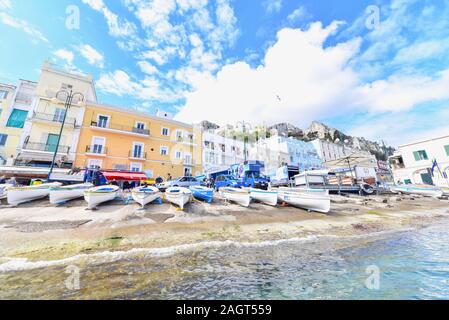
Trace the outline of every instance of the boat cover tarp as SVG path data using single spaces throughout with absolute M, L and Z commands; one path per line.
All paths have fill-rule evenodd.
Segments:
M 146 180 L 147 176 L 145 174 L 136 172 L 126 172 L 104 171 L 102 172 L 105 178 L 109 181 L 113 180 L 124 181 L 137 181 Z

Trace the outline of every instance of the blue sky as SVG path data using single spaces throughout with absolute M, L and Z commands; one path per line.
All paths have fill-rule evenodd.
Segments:
M 394 145 L 433 135 L 448 134 L 449 72 L 449 2 L 444 0 L 349 1 L 233 0 L 66 0 L 54 1 L 0 0 L 0 81 L 15 83 L 19 78 L 37 80 L 40 66 L 46 58 L 66 68 L 93 74 L 100 102 L 152 112 L 159 108 L 173 112 L 182 121 L 195 122 L 206 119 L 220 123 L 233 123 L 243 120 L 269 124 L 284 121 L 306 128 L 312 120 L 319 120 L 352 134 L 376 140 L 384 140 Z M 70 23 L 79 10 L 79 26 Z

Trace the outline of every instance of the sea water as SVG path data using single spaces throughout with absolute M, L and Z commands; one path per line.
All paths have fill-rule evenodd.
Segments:
M 215 242 L 160 249 L 137 249 L 127 252 L 105 252 L 94 255 L 83 255 L 59 261 L 31 263 L 25 260 L 0 260 L 0 298 L 89 299 L 293 299 L 449 299 L 449 220 L 444 220 L 424 228 L 346 237 L 313 237 L 258 243 Z

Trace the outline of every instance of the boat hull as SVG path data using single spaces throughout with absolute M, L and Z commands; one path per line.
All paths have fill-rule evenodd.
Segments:
M 213 196 L 214 194 L 213 189 L 204 187 L 200 187 L 194 186 L 196 187 L 190 187 L 190 189 L 193 195 L 196 199 L 202 200 L 208 202 L 206 203 L 211 203 L 213 200 Z
M 447 187 L 442 187 L 441 190 L 443 194 L 443 196 L 449 196 L 449 188 Z
M 251 196 L 249 191 L 241 190 L 243 189 L 229 188 L 225 187 L 220 189 L 220 194 L 221 192 L 222 197 L 231 202 L 237 203 L 238 204 L 244 207 L 249 207 L 251 200 Z
M 154 187 L 139 187 L 132 190 L 132 196 L 133 200 L 142 206 L 142 208 L 146 206 L 148 204 L 156 200 L 161 197 L 160 196 L 159 189 L 158 189 Z
M 75 199 L 82 198 L 84 195 L 84 191 L 93 188 L 93 184 L 80 184 L 76 185 L 68 186 L 52 188 L 51 187 L 49 197 L 51 204 L 62 204 Z
M 284 202 L 293 206 L 305 209 L 310 211 L 314 211 L 322 213 L 328 213 L 331 208 L 331 202 L 328 190 L 312 189 L 282 188 L 278 190 L 278 197 L 280 201 Z
M 55 187 L 59 187 L 63 184 L 59 183 L 47 183 L 49 184 L 34 185 L 36 186 L 19 187 L 9 188 L 7 192 L 7 200 L 9 204 L 14 206 L 47 197 L 50 193 L 50 188 Z
M 95 209 L 99 205 L 106 202 L 114 200 L 118 195 L 120 188 L 116 186 L 105 186 L 101 187 L 97 187 L 89 189 L 84 191 L 84 198 L 88 205 L 87 209 Z
M 192 193 L 189 189 L 178 187 L 170 187 L 172 188 L 168 188 L 165 192 L 165 197 L 167 201 L 176 205 L 182 210 L 184 209 L 185 205 L 191 201 L 192 197 Z
M 276 206 L 278 202 L 278 192 L 276 191 L 268 191 L 256 189 L 252 189 L 251 188 L 250 193 L 251 198 L 270 206 Z
M 429 197 L 433 197 L 437 198 L 443 196 L 443 192 L 440 188 L 424 187 L 410 185 L 407 185 L 403 186 L 394 186 L 390 187 L 390 190 L 394 193 L 400 193 L 412 195 L 419 195 Z
M 7 190 L 12 187 L 14 186 L 10 184 L 0 184 L 0 200 L 5 199 L 7 196 Z

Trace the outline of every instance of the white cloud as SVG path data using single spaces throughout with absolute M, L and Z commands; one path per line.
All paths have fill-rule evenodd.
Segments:
M 293 23 L 307 16 L 308 16 L 307 10 L 302 6 L 300 6 L 287 16 L 287 20 L 291 23 Z
M 158 81 L 154 78 L 146 76 L 142 81 L 134 81 L 129 74 L 122 70 L 117 70 L 111 73 L 103 74 L 96 83 L 97 88 L 103 92 L 116 95 L 120 97 L 125 96 L 129 96 L 137 99 L 146 101 L 151 100 L 161 102 L 173 102 L 179 99 L 178 93 L 166 89 L 162 89 Z
M 385 112 L 397 112 L 409 110 L 421 103 L 449 98 L 449 70 L 434 77 L 425 77 L 418 74 L 412 75 L 393 75 L 384 80 L 379 80 L 369 83 L 363 83 L 360 76 L 350 67 L 349 62 L 359 51 L 361 39 L 356 38 L 350 41 L 338 43 L 324 48 L 324 44 L 328 37 L 335 33 L 341 22 L 334 22 L 324 29 L 320 23 L 313 23 L 308 30 L 292 29 L 285 28 L 279 32 L 277 42 L 267 50 L 263 65 L 253 68 L 243 61 L 224 66 L 215 76 L 205 76 L 195 75 L 195 91 L 188 93 L 185 106 L 177 116 L 177 119 L 189 122 L 195 122 L 207 119 L 220 124 L 233 123 L 239 118 L 256 123 L 265 122 L 274 123 L 288 120 L 296 125 L 303 126 L 308 125 L 313 120 L 327 118 L 334 116 L 343 116 L 348 113 L 367 111 L 374 113 Z M 178 76 L 192 77 L 193 72 Z M 276 97 L 282 98 L 280 102 Z
M 158 69 L 154 66 L 148 62 L 146 61 L 140 61 L 137 63 L 142 72 L 148 74 L 153 74 L 158 72 Z
M 125 71 L 117 70 L 117 71 L 103 75 L 100 78 L 96 83 L 97 88 L 104 92 L 113 94 L 121 97 L 140 90 L 140 87 L 138 83 L 133 82 L 129 75 Z
M 282 8 L 282 0 L 266 0 L 262 3 L 267 13 L 280 12 L 280 11 Z
M 54 52 L 54 54 L 55 56 L 60 59 L 66 61 L 66 63 L 70 65 L 73 63 L 74 57 L 74 53 L 71 51 L 64 49 L 59 49 Z
M 89 64 L 94 65 L 100 68 L 104 68 L 104 56 L 91 46 L 87 44 L 82 44 L 78 49 L 81 55 L 86 59 Z
M 82 2 L 88 5 L 93 9 L 103 14 L 109 27 L 109 31 L 110 35 L 117 37 L 122 37 L 131 36 L 135 34 L 137 29 L 135 25 L 125 19 L 120 20 L 118 16 L 109 10 L 102 0 L 82 0 Z
M 12 8 L 12 4 L 10 0 L 0 0 L 0 9 L 10 9 Z
M 21 30 L 29 35 L 33 38 L 33 41 L 40 41 L 45 43 L 49 43 L 48 39 L 39 31 L 33 26 L 28 23 L 27 21 L 16 18 L 4 12 L 0 12 L 0 22 L 11 27 Z

